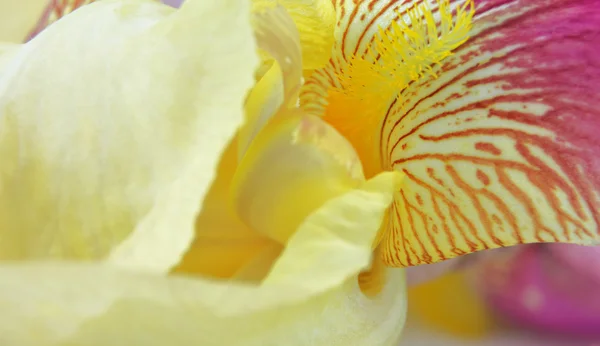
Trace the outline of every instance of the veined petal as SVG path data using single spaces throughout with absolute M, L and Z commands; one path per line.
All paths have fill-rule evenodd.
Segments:
M 362 119 L 348 118 L 345 112 L 332 124 L 352 142 L 361 156 L 367 177 L 380 169 L 400 170 L 410 176 L 399 191 L 389 217 L 390 226 L 382 245 L 384 260 L 389 265 L 404 266 L 435 262 L 478 250 L 531 242 L 562 242 L 592 244 L 598 241 L 600 165 L 595 158 L 600 146 L 594 133 L 599 126 L 598 69 L 592 58 L 599 37 L 596 23 L 600 15 L 595 3 L 568 1 L 491 0 L 478 2 L 470 40 L 442 62 L 387 102 L 361 108 L 378 112 Z M 330 100 L 329 90 L 343 87 L 338 75 L 353 56 L 365 54 L 376 38 L 378 27 L 386 28 L 414 3 L 400 1 L 340 1 L 335 2 L 338 16 L 337 46 L 330 64 L 325 68 L 314 72 L 308 80 L 301 95 L 303 109 L 311 114 L 324 115 Z M 431 9 L 436 21 L 443 19 L 435 5 L 442 2 L 432 1 Z M 461 8 L 466 1 L 451 1 L 450 8 Z M 378 153 L 368 145 L 377 142 Z
M 538 1 L 478 1 L 472 38 L 434 70 L 439 78 L 426 77 L 410 85 L 389 107 L 384 120 L 380 140 L 384 166 L 406 173 L 407 178 L 394 203 L 389 231 L 383 245 L 388 249 L 383 259 L 389 264 L 406 266 L 435 262 L 478 250 L 535 242 L 597 243 L 599 238 L 600 182 L 600 164 L 596 157 L 600 149 L 597 133 L 600 128 L 600 68 L 594 61 L 600 41 L 600 6 L 594 2 L 560 0 Z
M 362 187 L 331 200 L 306 218 L 264 281 L 256 285 L 196 278 L 166 277 L 122 271 L 107 265 L 94 264 L 34 263 L 0 266 L 0 305 L 4 308 L 0 320 L 2 340 L 11 345 L 40 345 L 71 344 L 104 345 L 126 341 L 130 344 L 161 345 L 172 343 L 183 345 L 246 346 L 256 345 L 389 346 L 397 345 L 406 313 L 404 269 L 385 269 L 385 280 L 378 295 L 368 298 L 361 290 L 357 277 L 360 271 L 367 268 L 371 259 L 372 244 L 398 183 L 398 173 L 385 173 L 365 183 Z
M 453 50 L 467 39 L 473 13 L 473 2 L 451 3 L 447 0 L 429 0 L 420 2 L 386 1 L 362 2 L 338 2 L 338 19 L 334 55 L 328 66 L 311 74 L 302 94 L 302 104 L 305 111 L 323 116 L 354 145 L 360 156 L 367 178 L 383 170 L 379 143 L 379 137 L 385 113 L 398 94 L 414 81 L 426 75 L 434 75 L 432 67 L 451 54 Z
M 360 58 L 369 61 L 379 59 L 376 54 L 375 58 L 367 53 L 375 47 L 377 42 L 381 37 L 381 30 L 389 30 L 394 23 L 402 22 L 411 23 L 410 12 L 420 5 L 423 9 L 427 8 L 433 14 L 433 18 L 439 27 L 442 20 L 439 11 L 440 0 L 427 0 L 418 2 L 402 0 L 374 0 L 370 1 L 360 0 L 333 0 L 336 13 L 335 42 L 330 62 L 321 69 L 314 71 L 307 80 L 301 96 L 304 108 L 310 110 L 312 114 L 322 115 L 328 103 L 327 99 L 330 89 L 342 87 L 339 80 L 339 75 L 344 73 L 353 59 Z M 456 9 L 464 6 L 466 1 L 442 1 L 447 2 L 448 13 L 456 12 Z
M 194 236 L 194 224 L 222 153 L 243 120 L 243 101 L 253 82 L 253 73 L 258 63 L 247 2 L 231 0 L 215 2 L 188 0 L 179 11 L 151 1 L 113 1 L 107 0 L 85 6 L 62 19 L 22 47 L 5 66 L 0 81 L 0 157 L 3 163 L 0 176 L 0 252 L 2 259 L 63 258 L 109 259 L 115 262 L 164 272 L 178 262 Z M 197 35 L 208 30 L 214 35 Z

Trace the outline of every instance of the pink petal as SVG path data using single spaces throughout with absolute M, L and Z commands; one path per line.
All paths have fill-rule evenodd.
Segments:
M 600 283 L 584 275 L 543 246 L 529 246 L 510 253 L 502 254 L 479 270 L 479 279 L 484 293 L 494 308 L 520 326 L 531 327 L 550 333 L 563 333 L 578 336 L 591 336 L 600 339 Z

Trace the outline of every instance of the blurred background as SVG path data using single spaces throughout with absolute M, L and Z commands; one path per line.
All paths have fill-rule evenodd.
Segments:
M 442 264 L 421 266 L 409 269 L 409 316 L 402 345 L 433 346 L 475 345 L 482 346 L 600 346 L 600 247 L 585 247 L 570 245 L 550 245 L 540 244 L 515 247 L 470 255 Z M 49 0 L 0 0 L 0 51 L 3 42 L 20 43 L 36 33 L 47 21 L 52 21 L 53 9 L 48 7 Z M 182 0 L 163 0 L 170 5 L 177 6 Z
M 573 245 L 535 244 L 497 250 L 465 256 L 462 263 L 445 268 L 441 273 L 434 265 L 411 268 L 412 287 L 409 292 L 409 321 L 405 336 L 407 345 L 483 345 L 506 346 L 512 345 L 545 346 L 584 346 L 600 345 L 600 247 L 586 247 Z

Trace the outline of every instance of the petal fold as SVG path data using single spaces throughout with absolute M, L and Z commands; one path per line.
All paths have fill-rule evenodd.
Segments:
M 400 179 L 399 174 L 392 172 L 383 174 L 367 182 L 361 187 L 329 201 L 305 219 L 263 282 L 257 285 L 189 277 L 163 276 L 127 271 L 104 264 L 42 263 L 33 262 L 0 266 L 0 304 L 3 308 L 0 331 L 3 340 L 12 345 L 73 345 L 77 344 L 104 345 L 127 340 L 128 344 L 162 345 L 175 342 L 181 345 L 307 345 L 338 346 L 355 345 L 393 346 L 397 344 L 406 315 L 405 277 L 403 269 L 387 269 L 381 291 L 374 297 L 365 296 L 358 283 L 357 274 L 370 265 L 372 251 L 371 246 Z M 308 334 L 307 330 L 319 330 Z
M 215 169 L 226 146 L 243 120 L 243 101 L 253 82 L 253 73 L 258 63 L 250 21 L 250 4 L 233 0 L 214 2 L 189 0 L 178 10 L 150 1 L 103 1 L 84 6 L 51 26 L 21 48 L 5 66 L 0 81 L 0 156 L 4 165 L 0 175 L 0 223 L 2 259 L 78 258 L 107 259 L 120 264 L 161 271 L 165 271 L 178 262 L 194 236 L 194 221 L 215 174 Z M 199 37 L 197 33 L 206 31 L 216 33 Z

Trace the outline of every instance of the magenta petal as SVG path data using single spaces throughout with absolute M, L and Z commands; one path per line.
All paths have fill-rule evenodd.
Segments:
M 510 260 L 501 262 L 497 261 L 485 267 L 485 275 L 481 282 L 484 294 L 494 308 L 520 326 L 531 327 L 544 330 L 553 333 L 565 333 L 577 336 L 589 336 L 600 339 L 600 283 L 573 270 L 569 264 L 554 256 L 544 246 L 533 246 L 524 248 L 514 253 Z

